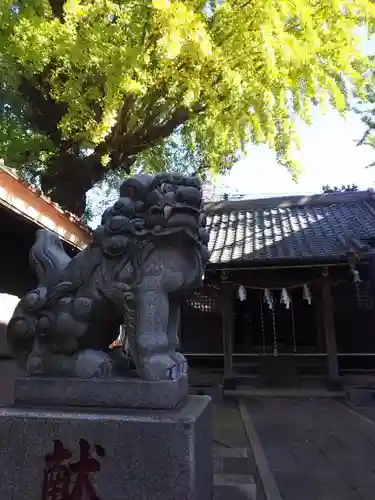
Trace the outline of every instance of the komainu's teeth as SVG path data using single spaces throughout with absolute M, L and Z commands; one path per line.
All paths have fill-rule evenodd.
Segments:
M 171 215 L 173 210 L 171 206 L 167 205 L 164 208 L 164 215 L 166 219 L 170 219 L 169 218 Z

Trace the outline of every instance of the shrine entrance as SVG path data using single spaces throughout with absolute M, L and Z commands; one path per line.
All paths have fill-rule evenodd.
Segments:
M 329 270 L 325 266 L 321 269 L 279 270 L 267 276 L 266 272 L 239 273 L 234 270 L 224 275 L 220 289 L 220 306 L 222 318 L 223 355 L 224 361 L 224 379 L 226 386 L 240 384 L 254 383 L 257 376 L 261 383 L 287 386 L 302 383 L 302 379 L 307 382 L 311 377 L 328 378 L 329 386 L 333 388 L 341 386 L 340 380 L 335 329 L 335 311 L 331 289 L 331 284 L 341 278 L 342 271 L 338 268 Z
M 303 296 L 303 289 L 299 288 L 285 290 L 264 290 L 247 288 L 245 297 L 241 300 L 237 297 L 234 306 L 235 321 L 233 354 L 290 354 L 320 352 L 321 348 L 316 321 L 316 304 L 312 303 L 310 290 L 306 289 L 308 295 Z
M 205 285 L 185 306 L 182 317 L 182 344 L 184 353 L 188 355 L 189 362 L 194 362 L 194 366 L 222 373 L 224 382 L 230 385 L 239 383 L 243 385 L 264 384 L 270 378 L 287 387 L 297 381 L 303 385 L 319 380 L 335 390 L 341 387 L 341 376 L 353 373 L 374 373 L 375 346 L 373 332 L 374 311 L 373 290 L 368 265 L 362 264 L 355 273 L 349 265 L 281 270 L 230 270 L 225 274 L 212 272 L 206 280 Z M 264 371 L 269 372 L 266 378 Z
M 314 293 L 314 305 L 312 299 L 312 291 L 308 285 L 295 287 L 276 289 L 257 289 L 249 287 L 238 290 L 234 306 L 233 374 L 245 383 L 250 385 L 255 382 L 248 379 L 255 375 L 259 383 L 269 385 L 293 386 L 301 376 L 311 371 L 313 365 L 313 370 L 317 371 L 317 362 L 310 356 L 324 351 L 325 347 L 319 340 L 319 327 L 317 323 L 317 297 Z M 324 357 L 317 361 L 323 374 L 326 370 Z

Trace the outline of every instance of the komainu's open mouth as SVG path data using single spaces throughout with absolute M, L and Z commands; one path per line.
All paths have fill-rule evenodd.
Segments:
M 171 225 L 175 226 L 180 225 L 185 226 L 183 225 L 193 226 L 195 229 L 198 225 L 200 211 L 190 206 L 178 205 L 170 206 L 172 205 L 165 205 L 163 210 L 166 221 Z

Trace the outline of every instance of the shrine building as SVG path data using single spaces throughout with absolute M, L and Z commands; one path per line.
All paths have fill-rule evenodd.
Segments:
M 375 261 L 375 193 L 370 191 L 218 202 L 205 206 L 210 234 L 210 261 L 206 270 L 203 288 L 186 303 L 183 309 L 181 328 L 182 349 L 193 368 L 223 373 L 227 386 L 266 384 L 293 385 L 306 379 L 321 378 L 327 380 L 331 388 L 340 387 L 342 377 L 355 373 L 372 374 L 375 370 L 375 312 L 374 305 Z

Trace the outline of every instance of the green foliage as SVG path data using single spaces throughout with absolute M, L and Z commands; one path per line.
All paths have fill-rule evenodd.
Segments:
M 17 115 L 6 105 L 4 105 L 2 114 L 0 114 L 0 158 L 6 158 L 7 167 L 18 169 L 21 164 L 22 166 L 21 174 L 30 182 L 35 183 L 39 174 L 44 170 L 49 156 L 53 153 L 54 147 L 53 143 L 44 135 L 37 132 L 33 132 L 25 126 Z
M 358 144 L 361 145 L 366 145 L 375 148 L 375 74 L 371 73 L 370 80 L 366 86 L 365 96 L 360 102 L 355 110 L 359 114 L 361 115 L 361 118 L 366 127 L 365 133 L 361 139 Z M 374 166 L 375 162 L 374 162 L 368 166 Z M 370 59 L 374 60 L 374 56 Z
M 328 185 L 324 185 L 322 188 L 323 193 L 327 194 L 330 193 L 350 192 L 357 192 L 358 190 L 358 186 L 354 184 L 350 185 L 342 185 L 341 187 L 337 187 L 337 186 L 332 187 Z
M 0 63 L 8 89 L 26 105 L 29 128 L 8 118 L 2 121 L 2 151 L 12 162 L 31 150 L 35 164 L 41 161 L 40 150 L 45 155 L 67 142 L 72 149 L 92 148 L 101 158 L 102 165 L 110 170 L 125 168 L 160 170 L 169 164 L 217 173 L 229 168 L 248 142 L 267 144 L 276 150 L 280 162 L 293 170 L 291 149 L 297 140 L 294 125 L 296 114 L 309 123 L 311 106 L 316 102 L 323 107 L 330 103 L 341 112 L 346 111 L 348 90 L 353 88 L 362 95 L 366 79 L 362 76 L 370 64 L 361 54 L 355 28 L 362 23 L 374 26 L 375 4 L 367 0 L 243 0 L 239 1 L 165 0 L 2 0 L 0 11 Z

